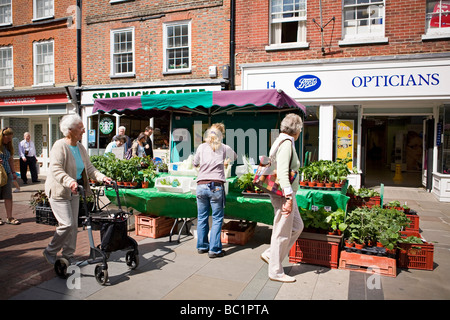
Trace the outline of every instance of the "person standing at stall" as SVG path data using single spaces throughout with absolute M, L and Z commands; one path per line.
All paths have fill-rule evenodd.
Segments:
M 298 179 L 298 175 L 291 185 L 289 178 L 289 174 L 291 170 L 298 171 L 300 164 L 295 148 L 295 142 L 298 138 L 301 132 L 303 125 L 302 119 L 297 115 L 292 113 L 285 116 L 280 125 L 280 135 L 274 142 L 270 151 L 270 156 L 275 155 L 277 175 L 280 185 L 283 189 L 284 196 L 270 195 L 271 202 L 274 209 L 274 217 L 270 247 L 261 254 L 261 259 L 269 264 L 268 271 L 269 280 L 283 282 L 296 282 L 295 278 L 285 274 L 283 269 L 282 262 L 288 254 L 290 249 L 298 238 L 303 230 L 304 225 L 299 212 L 296 200 L 296 192 L 299 186 Z
M 7 180 L 6 184 L 0 187 L 0 199 L 3 199 L 5 207 L 7 217 L 6 222 L 7 224 L 18 225 L 21 223 L 18 220 L 12 217 L 13 204 L 12 195 L 12 188 L 13 180 L 16 180 L 17 178 L 14 168 L 14 160 L 13 162 L 14 148 L 12 143 L 13 135 L 13 130 L 8 127 L 2 130 L 0 136 L 0 163 L 4 168 L 7 176 Z M 0 225 L 3 225 L 5 223 L 0 219 Z
M 111 183 L 111 179 L 103 174 L 92 165 L 86 149 L 80 142 L 85 131 L 81 117 L 75 114 L 64 116 L 60 122 L 60 129 L 65 137 L 55 142 L 50 153 L 50 164 L 45 185 L 45 192 L 48 197 L 54 215 L 58 222 L 58 226 L 53 238 L 43 252 L 45 259 L 51 264 L 55 263 L 57 254 L 62 248 L 62 256 L 71 263 L 73 262 L 73 255 L 76 249 L 79 206 L 80 202 L 78 193 L 77 193 L 79 185 L 83 186 L 87 196 L 92 194 L 89 185 L 89 178 L 107 183 Z
M 145 155 L 145 141 L 146 137 L 145 133 L 141 132 L 138 137 L 133 143 L 131 148 L 132 150 L 132 157 L 144 157 Z
M 153 127 L 149 126 L 148 125 L 145 129 L 146 140 L 144 145 L 145 149 L 145 154 L 146 156 L 150 156 L 152 158 L 154 157 L 153 152 L 153 143 L 151 139 L 151 135 L 153 134 Z
M 31 176 L 32 182 L 39 183 L 40 181 L 38 180 L 36 152 L 35 146 L 32 140 L 31 141 L 31 136 L 29 132 L 24 132 L 24 138 L 19 144 L 20 169 L 21 178 L 24 184 L 27 184 L 28 179 L 27 178 L 27 168 L 28 166 Z
M 194 166 L 199 168 L 197 179 L 197 190 L 196 188 L 198 217 L 197 234 L 198 238 L 197 243 L 197 250 L 199 254 L 207 253 L 210 258 L 224 257 L 225 253 L 222 249 L 221 236 L 221 231 L 224 217 L 225 197 L 224 182 L 225 184 L 225 167 L 230 159 L 233 161 L 237 158 L 236 154 L 229 146 L 222 143 L 223 135 L 225 131 L 223 124 L 218 123 L 213 125 L 205 132 L 205 142 L 198 147 L 193 162 Z M 210 240 L 208 241 L 210 209 L 212 212 L 212 223 L 210 235 Z

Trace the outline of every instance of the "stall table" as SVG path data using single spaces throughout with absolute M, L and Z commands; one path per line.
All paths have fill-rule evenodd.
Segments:
M 197 210 L 196 195 L 189 193 L 178 193 L 160 192 L 156 188 L 134 189 L 125 189 L 119 189 L 122 206 L 128 207 L 149 215 L 165 216 L 175 218 L 197 218 Z M 272 225 L 274 215 L 272 206 L 269 198 L 252 198 L 244 197 L 239 189 L 234 188 L 234 183 L 237 178 L 233 177 L 228 179 L 229 183 L 229 192 L 226 197 L 225 216 L 236 219 L 260 222 L 265 224 Z M 333 211 L 339 208 L 346 210 L 347 204 L 349 197 L 346 196 L 346 186 L 343 189 L 334 191 L 310 189 L 299 189 L 296 196 L 298 206 L 302 208 L 309 209 L 314 205 L 319 207 L 330 206 Z M 114 203 L 116 202 L 115 193 L 111 190 L 106 190 L 105 195 Z

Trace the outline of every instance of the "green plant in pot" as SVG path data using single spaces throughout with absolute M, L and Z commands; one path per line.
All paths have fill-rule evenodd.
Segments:
M 337 233 L 340 234 L 346 230 L 348 226 L 345 222 L 345 211 L 342 209 L 337 209 L 336 211 L 332 212 L 327 216 L 325 221 L 328 223 L 332 231 Z

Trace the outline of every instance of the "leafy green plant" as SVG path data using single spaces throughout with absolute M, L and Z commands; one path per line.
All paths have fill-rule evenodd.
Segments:
M 342 209 L 337 209 L 336 211 L 329 213 L 325 220 L 333 231 L 339 230 L 343 232 L 345 231 L 348 226 L 345 222 L 345 211 Z

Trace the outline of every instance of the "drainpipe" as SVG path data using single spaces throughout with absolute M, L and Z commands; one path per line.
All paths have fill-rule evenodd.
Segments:
M 81 94 L 82 78 L 81 45 L 81 32 L 82 20 L 81 22 L 82 16 L 82 0 L 77 0 L 77 10 L 76 25 L 77 57 L 77 74 L 76 97 L 77 100 L 76 103 L 77 114 L 81 115 Z
M 229 89 L 231 90 L 235 90 L 235 10 L 236 4 L 235 0 L 231 0 L 230 3 L 230 56 L 229 58 L 230 62 L 229 83 Z

